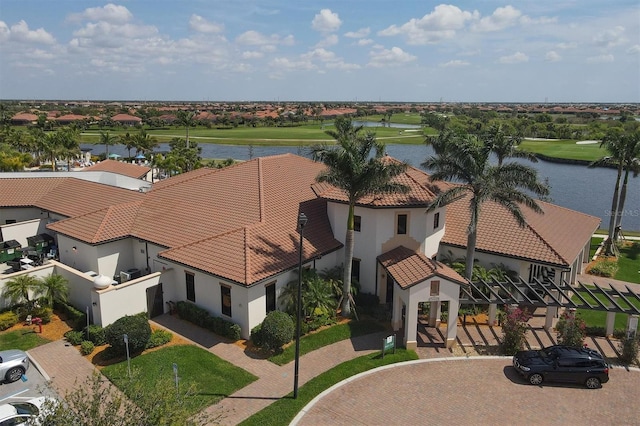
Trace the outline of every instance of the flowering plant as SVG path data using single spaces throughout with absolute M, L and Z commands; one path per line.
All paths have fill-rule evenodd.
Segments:
M 555 328 L 558 336 L 558 343 L 564 345 L 575 347 L 582 347 L 586 336 L 586 325 L 584 320 L 572 311 L 565 311 L 561 316 Z

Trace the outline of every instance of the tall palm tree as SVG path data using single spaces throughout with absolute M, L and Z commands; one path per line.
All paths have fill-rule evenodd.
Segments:
M 52 131 L 54 132 L 42 133 L 42 138 L 38 142 L 38 150 L 45 159 L 51 161 L 52 167 L 52 171 L 56 172 L 56 161 L 58 157 L 62 155 L 64 150 L 62 144 L 61 138 L 57 131 Z
M 30 293 L 35 295 L 39 294 L 40 285 L 40 281 L 37 277 L 26 274 L 22 274 L 6 282 L 5 287 L 2 293 L 2 298 L 9 299 L 12 304 L 16 304 L 24 302 L 31 304 Z
M 48 307 L 52 307 L 55 301 L 66 302 L 69 292 L 67 279 L 61 275 L 57 274 L 50 274 L 41 279 L 38 285 L 40 295 L 41 293 Z
M 640 130 L 636 130 L 635 132 L 629 135 L 625 144 L 623 160 L 624 164 L 624 176 L 616 217 L 616 221 L 614 231 L 614 239 L 619 238 L 617 233 L 621 228 L 621 223 L 624 211 L 624 205 L 625 205 L 629 174 L 632 173 L 634 178 L 640 174 Z
M 482 204 L 487 201 L 494 201 L 507 209 L 522 227 L 526 224 L 520 205 L 524 205 L 541 214 L 542 210 L 535 199 L 522 190 L 539 195 L 546 195 L 549 189 L 538 181 L 537 171 L 530 167 L 516 163 L 508 163 L 497 166 L 490 163 L 491 147 L 470 135 L 455 135 L 443 151 L 436 150 L 435 155 L 428 158 L 421 166 L 435 172 L 429 178 L 433 181 L 453 180 L 460 183 L 440 192 L 428 207 L 427 211 L 432 211 L 467 196 L 469 197 L 470 220 L 468 227 L 465 272 L 466 279 L 472 279 L 478 225 Z
M 385 147 L 384 143 L 377 141 L 373 133 L 362 133 L 363 126 L 353 127 L 351 119 L 340 117 L 335 120 L 335 130 L 329 130 L 325 132 L 336 140 L 337 146 L 318 145 L 311 148 L 312 155 L 315 161 L 320 161 L 328 167 L 316 177 L 316 181 L 330 184 L 337 188 L 343 190 L 348 200 L 348 213 L 345 243 L 344 277 L 343 282 L 343 294 L 348 296 L 351 292 L 351 280 L 354 245 L 354 212 L 356 203 L 364 197 L 377 194 L 400 192 L 405 192 L 409 189 L 404 185 L 395 182 L 394 179 L 408 168 L 406 163 L 395 162 L 385 159 Z M 342 313 L 346 316 L 351 315 L 350 297 L 344 297 L 342 303 Z
M 132 135 L 128 132 L 126 132 L 126 133 L 119 136 L 120 143 L 126 147 L 128 151 L 128 158 L 131 158 L 131 149 L 135 146 L 134 143 Z
M 491 151 L 497 156 L 499 167 L 503 163 L 505 158 L 509 157 L 516 158 L 523 158 L 534 162 L 538 161 L 534 153 L 517 148 L 522 143 L 522 137 L 518 136 L 508 135 L 505 131 L 502 125 L 496 124 L 489 127 L 489 129 L 483 134 L 482 138 L 485 144 L 490 147 Z
M 141 152 L 146 154 L 152 152 L 154 148 L 158 146 L 158 142 L 156 138 L 149 135 L 144 129 L 140 129 L 139 133 L 133 135 L 133 145 L 136 150 L 136 154 Z
M 109 132 L 100 132 L 100 143 L 105 145 L 106 155 L 105 153 L 107 160 L 109 157 L 109 146 L 112 145 L 116 144 L 119 138 L 113 135 L 112 134 L 111 136 Z
M 192 111 L 177 111 L 177 118 L 176 123 L 180 125 L 185 127 L 186 135 L 186 147 L 189 148 L 189 127 L 196 127 L 197 121 L 195 117 L 195 113 Z
M 624 206 L 624 201 L 621 195 L 620 186 L 623 172 L 627 171 L 624 178 L 628 179 L 628 172 L 633 171 L 636 177 L 637 171 L 638 144 L 638 132 L 630 133 L 626 133 L 620 128 L 612 128 L 605 134 L 600 145 L 606 149 L 610 155 L 601 158 L 591 163 L 588 167 L 593 167 L 607 165 L 615 165 L 617 173 L 615 182 L 609 221 L 608 236 L 604 249 L 606 255 L 615 255 L 615 246 L 616 228 L 618 221 L 618 217 Z M 626 180 L 624 185 L 625 199 L 626 197 Z

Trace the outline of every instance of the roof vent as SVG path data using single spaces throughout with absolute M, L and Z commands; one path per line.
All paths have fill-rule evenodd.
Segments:
M 151 188 L 150 186 L 143 186 L 139 188 L 139 192 L 143 193 L 147 193 Z

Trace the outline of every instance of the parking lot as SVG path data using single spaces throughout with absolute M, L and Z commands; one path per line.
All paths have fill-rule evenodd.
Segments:
M 350 379 L 341 386 L 333 389 L 300 414 L 297 425 L 380 425 L 403 424 L 471 424 L 475 425 L 516 424 L 563 425 L 598 424 L 636 425 L 640 423 L 640 408 L 637 402 L 640 397 L 640 369 L 610 368 L 610 380 L 599 389 L 591 390 L 578 386 L 551 384 L 531 386 L 511 367 L 511 358 L 469 358 L 425 359 L 398 365 L 369 374 Z
M 19 380 L 12 383 L 0 382 L 0 404 L 17 397 L 21 398 L 28 397 L 36 397 L 44 395 L 53 396 L 54 394 L 47 386 L 47 381 L 34 365 L 32 363 L 25 375 L 26 381 Z

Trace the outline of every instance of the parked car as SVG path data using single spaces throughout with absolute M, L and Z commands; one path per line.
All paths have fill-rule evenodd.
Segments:
M 27 398 L 16 401 L 10 402 L 0 405 L 0 426 L 17 426 L 29 424 L 41 424 L 40 422 L 46 414 L 43 415 L 43 411 L 47 411 L 47 407 L 45 407 L 45 402 L 49 399 L 45 397 L 37 397 L 35 398 Z
M 4 379 L 8 382 L 14 382 L 21 378 L 21 376 L 28 370 L 30 363 L 27 355 L 24 351 L 14 349 L 8 350 L 0 351 L 0 380 Z
M 598 388 L 609 380 L 608 372 L 610 368 L 603 357 L 598 351 L 587 348 L 582 348 L 557 345 L 538 350 L 517 351 L 512 360 L 512 364 L 518 373 L 534 385 L 539 385 L 546 381 L 553 382 L 563 382 L 584 384 L 588 388 L 593 389 Z

